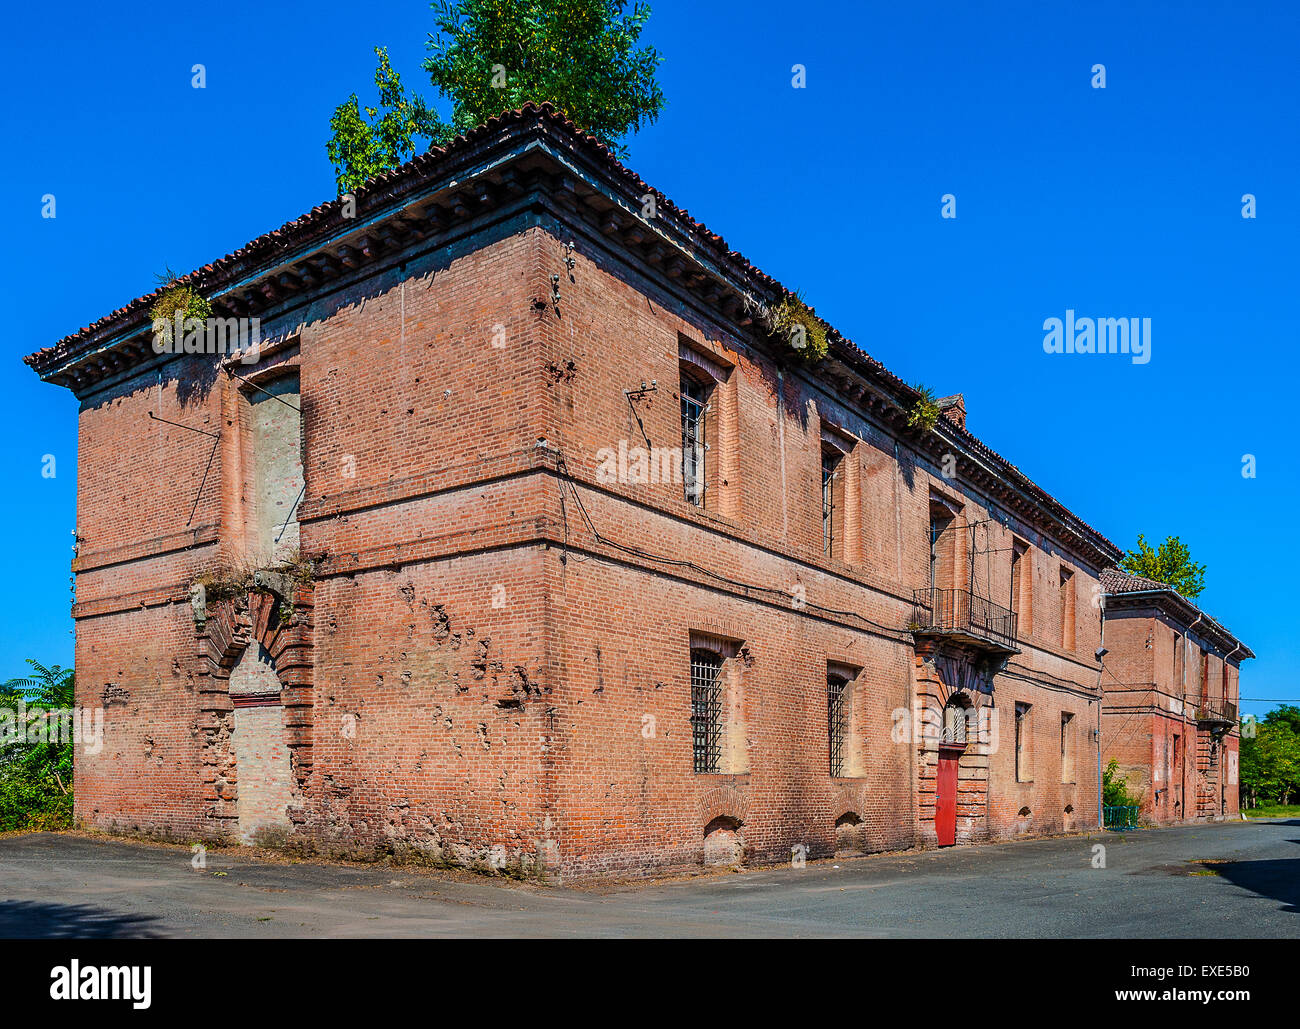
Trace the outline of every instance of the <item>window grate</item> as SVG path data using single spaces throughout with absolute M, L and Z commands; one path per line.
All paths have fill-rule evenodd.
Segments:
M 960 703 L 950 701 L 943 709 L 942 743 L 962 746 L 967 743 L 968 715 L 967 709 Z
M 846 731 L 846 711 L 845 696 L 847 683 L 845 679 L 837 676 L 827 676 L 828 736 L 829 744 L 829 769 L 831 777 L 841 777 L 844 773 L 844 746 Z
M 822 461 L 822 518 L 824 555 L 829 557 L 834 556 L 834 481 L 837 473 L 839 458 L 838 454 L 823 452 Z
M 693 652 L 691 656 L 691 678 L 692 728 L 694 771 L 698 773 L 714 773 L 719 772 L 721 724 L 721 658 L 712 652 Z
M 696 506 L 704 506 L 706 475 L 705 461 L 707 450 L 705 435 L 705 419 L 707 399 L 706 386 L 683 376 L 680 387 L 682 431 L 682 469 L 685 497 L 688 502 Z

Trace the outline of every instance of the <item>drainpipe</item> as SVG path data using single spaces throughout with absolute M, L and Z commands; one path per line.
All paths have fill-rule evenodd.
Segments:
M 1100 638 L 1098 650 L 1099 666 L 1097 688 L 1097 701 L 1098 707 L 1097 716 L 1096 749 L 1098 821 L 1098 830 L 1104 830 L 1104 810 L 1102 802 L 1102 777 L 1101 760 L 1102 738 L 1102 714 L 1104 706 L 1104 691 L 1102 685 L 1105 652 L 1104 643 L 1105 609 L 1105 595 L 1103 591 L 1100 595 Z

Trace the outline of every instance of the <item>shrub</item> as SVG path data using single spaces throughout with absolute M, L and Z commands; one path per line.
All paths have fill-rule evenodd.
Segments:
M 180 340 L 173 341 L 176 313 L 181 312 L 182 321 L 194 319 L 204 322 L 211 316 L 212 310 L 210 302 L 191 287 L 178 285 L 176 274 L 168 268 L 158 279 L 164 290 L 151 309 L 151 317 L 156 326 L 161 321 L 160 331 L 163 342 L 179 344 Z
M 71 791 L 63 789 L 53 774 L 34 775 L 21 768 L 9 767 L 0 772 L 0 831 L 54 831 L 72 828 L 73 797 Z
M 940 415 L 940 408 L 932 390 L 922 385 L 913 386 L 919 395 L 908 415 L 908 427 L 920 428 L 924 433 L 932 430 Z
M 1127 787 L 1127 778 L 1118 774 L 1118 760 L 1113 758 L 1108 763 L 1103 773 L 1103 806 L 1114 806 L 1137 807 L 1141 804 L 1140 798 L 1129 793 Z
M 769 309 L 766 320 L 770 334 L 783 340 L 809 363 L 814 363 L 824 358 L 828 351 L 827 326 L 815 315 L 798 294 L 791 294 L 773 308 Z

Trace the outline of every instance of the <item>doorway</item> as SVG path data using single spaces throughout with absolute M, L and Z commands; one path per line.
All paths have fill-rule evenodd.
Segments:
M 958 700 L 952 699 L 943 708 L 943 730 L 938 749 L 938 762 L 936 782 L 935 830 L 938 847 L 953 846 L 956 842 L 956 812 L 960 759 L 967 746 L 967 708 Z

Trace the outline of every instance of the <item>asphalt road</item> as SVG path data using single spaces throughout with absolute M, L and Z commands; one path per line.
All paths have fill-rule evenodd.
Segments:
M 594 890 L 527 886 L 466 875 L 384 866 L 345 866 L 267 861 L 236 851 L 209 851 L 206 869 L 194 869 L 188 849 L 48 834 L 0 838 L 0 937 L 660 937 L 896 937 L 1295 938 L 1300 931 L 1300 820 L 1269 822 L 1232 822 L 869 857 Z M 1096 844 L 1105 846 L 1105 868 L 1093 868 Z

